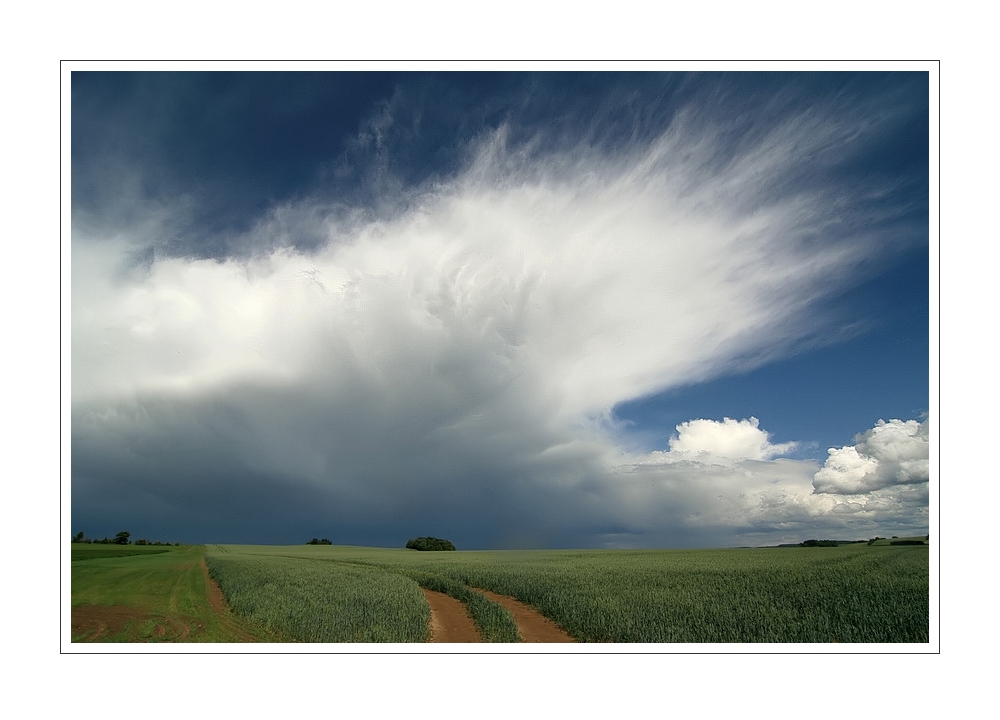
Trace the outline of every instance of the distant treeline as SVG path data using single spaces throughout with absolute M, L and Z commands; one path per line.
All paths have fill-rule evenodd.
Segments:
M 866 543 L 868 545 L 874 545 L 880 541 L 885 541 L 888 539 L 878 536 L 865 540 L 823 540 L 811 539 L 798 543 L 792 543 L 780 544 L 776 547 L 836 547 L 842 545 Z M 929 533 L 923 540 L 916 538 L 899 539 L 898 536 L 893 536 L 891 540 L 887 540 L 889 545 L 925 545 L 929 539 Z
M 140 538 L 133 541 L 131 539 L 131 533 L 127 531 L 120 531 L 113 539 L 106 536 L 102 539 L 90 538 L 85 537 L 84 533 L 80 530 L 70 541 L 76 543 L 111 544 L 127 545 L 131 544 L 140 545 L 169 546 L 180 546 L 180 543 L 162 542 L 158 540 L 154 541 L 150 541 L 144 538 Z

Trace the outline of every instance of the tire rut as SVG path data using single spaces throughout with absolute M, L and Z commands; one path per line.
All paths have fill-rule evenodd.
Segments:
M 431 612 L 429 643 L 479 643 L 484 642 L 468 612 L 464 603 L 443 593 L 422 588 Z M 511 614 L 518 628 L 522 643 L 573 643 L 577 641 L 556 624 L 533 608 L 512 598 L 504 596 L 482 589 L 470 588 L 506 608 Z
M 482 643 L 482 638 L 467 610 L 464 603 L 443 593 L 422 588 L 423 592 L 431 611 L 430 636 L 429 642 L 438 643 Z
M 523 643 L 573 643 L 577 641 L 551 620 L 530 606 L 510 597 L 500 595 L 483 589 L 472 588 L 477 592 L 502 605 L 509 610 L 518 627 Z

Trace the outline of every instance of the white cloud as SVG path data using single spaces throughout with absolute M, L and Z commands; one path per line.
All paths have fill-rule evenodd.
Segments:
M 724 418 L 721 422 L 705 419 L 695 419 L 676 426 L 678 434 L 669 440 L 669 453 L 661 453 L 664 460 L 697 460 L 701 462 L 723 462 L 735 460 L 768 460 L 790 452 L 796 448 L 795 442 L 772 444 L 768 433 L 760 428 L 758 418 L 752 418 L 739 420 Z
M 814 483 L 817 493 L 836 493 L 845 494 L 864 493 L 900 485 L 926 483 L 929 479 L 929 435 L 926 421 L 892 419 L 888 422 L 880 419 L 875 427 L 856 437 L 856 445 L 829 449 L 829 456 L 823 467 L 816 473 Z

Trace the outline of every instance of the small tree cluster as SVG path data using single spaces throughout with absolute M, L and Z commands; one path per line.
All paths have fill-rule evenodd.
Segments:
M 406 548 L 424 551 L 426 550 L 445 551 L 452 551 L 456 550 L 455 546 L 448 540 L 431 537 L 421 537 L 410 539 L 406 544 Z
M 326 538 L 318 539 L 314 537 L 309 541 L 305 544 L 314 545 L 332 545 L 332 541 Z

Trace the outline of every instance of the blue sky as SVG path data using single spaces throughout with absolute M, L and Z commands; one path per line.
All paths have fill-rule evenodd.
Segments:
M 73 72 L 71 94 L 72 263 L 71 528 L 99 538 L 127 528 L 137 536 L 189 542 L 299 543 L 315 536 L 341 543 L 399 546 L 418 534 L 448 537 L 460 547 L 704 547 L 927 532 L 929 526 L 930 286 L 929 90 L 927 72 L 422 72 L 354 73 Z
M 928 412 L 928 292 L 916 279 L 927 272 L 927 256 L 922 250 L 887 270 L 884 274 L 853 289 L 850 297 L 844 299 L 866 326 L 865 332 L 825 347 L 810 349 L 747 371 L 629 401 L 614 408 L 620 419 L 635 423 L 636 432 L 650 438 L 648 444 L 673 431 L 677 423 L 701 413 L 708 417 L 758 417 L 777 440 L 798 439 L 802 444 L 792 455 L 825 460 L 827 447 L 853 444 L 854 426 L 866 421 L 872 426 L 879 418 L 921 418 Z

